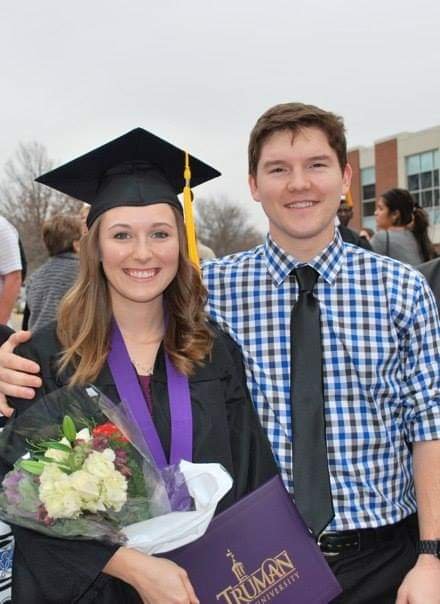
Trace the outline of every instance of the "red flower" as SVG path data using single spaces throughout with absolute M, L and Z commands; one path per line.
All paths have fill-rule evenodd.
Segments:
M 106 422 L 108 423 L 101 424 L 95 427 L 92 431 L 92 436 L 102 436 L 116 440 L 122 442 L 129 442 L 122 433 L 117 426 L 110 422 Z

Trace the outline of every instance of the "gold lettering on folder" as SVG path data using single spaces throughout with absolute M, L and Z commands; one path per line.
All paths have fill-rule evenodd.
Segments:
M 300 578 L 299 574 L 289 553 L 285 550 L 272 557 L 264 559 L 259 567 L 250 574 L 247 573 L 243 562 L 237 561 L 233 552 L 229 548 L 225 555 L 231 560 L 232 572 L 238 582 L 234 585 L 230 585 L 216 595 L 217 600 L 225 604 L 265 604 L 269 602 Z

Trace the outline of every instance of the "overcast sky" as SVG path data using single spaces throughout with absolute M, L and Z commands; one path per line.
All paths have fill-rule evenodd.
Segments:
M 0 167 L 13 154 L 19 142 L 37 141 L 45 145 L 56 164 L 65 162 L 139 125 L 183 147 L 220 170 L 224 176 L 198 189 L 199 196 L 224 194 L 249 208 L 256 225 L 263 229 L 263 215 L 247 191 L 247 136 L 258 116 L 273 104 L 293 100 L 316 104 L 345 116 L 350 146 L 367 145 L 387 135 L 430 127 L 440 123 L 440 0 L 225 0 L 218 2 L 211 0 L 50 0 L 5 2 L 0 3 L 0 94 L 1 112 Z

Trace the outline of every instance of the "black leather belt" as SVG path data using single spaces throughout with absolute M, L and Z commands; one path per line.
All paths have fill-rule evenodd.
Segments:
M 326 556 L 335 556 L 345 552 L 354 552 L 374 548 L 378 545 L 394 540 L 401 531 L 406 528 L 415 527 L 415 515 L 407 518 L 395 524 L 374 528 L 367 528 L 356 530 L 352 530 L 332 532 L 323 532 L 318 538 L 317 543 L 320 548 L 322 553 Z

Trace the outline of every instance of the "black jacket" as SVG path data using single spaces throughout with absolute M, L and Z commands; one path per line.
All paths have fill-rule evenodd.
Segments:
M 366 238 L 361 236 L 355 231 L 341 224 L 338 225 L 338 226 L 342 239 L 346 242 L 360 247 L 369 251 L 372 251 L 372 247 Z
M 440 258 L 436 258 L 432 260 L 419 265 L 417 268 L 424 275 L 433 291 L 438 307 L 440 313 Z
M 220 462 L 234 478 L 234 487 L 219 504 L 218 511 L 224 509 L 277 473 L 269 443 L 262 430 L 248 394 L 239 350 L 229 337 L 217 331 L 211 359 L 190 378 L 190 388 L 193 416 L 193 462 Z M 13 603 L 40 604 L 47 602 L 98 602 L 102 604 L 121 602 L 140 602 L 140 598 L 131 587 L 100 572 L 118 547 L 91 541 L 67 540 L 52 538 L 24 528 L 14 527 L 16 542 L 13 573 Z M 57 377 L 56 360 L 61 348 L 55 333 L 55 325 L 51 324 L 35 334 L 30 342 L 20 347 L 18 353 L 39 362 L 44 383 L 36 398 L 66 384 L 67 376 Z M 160 349 L 152 380 L 153 418 L 166 453 L 168 454 L 170 445 L 170 421 L 164 357 Z M 94 384 L 116 403 L 118 396 L 109 368 L 106 364 Z M 10 402 L 16 409 L 19 415 L 34 402 L 10 398 Z

